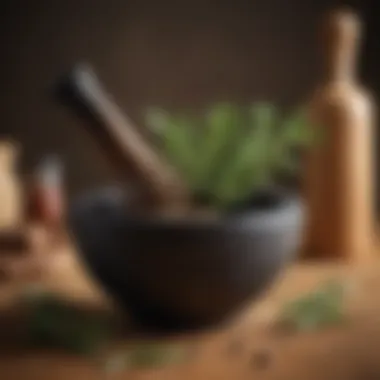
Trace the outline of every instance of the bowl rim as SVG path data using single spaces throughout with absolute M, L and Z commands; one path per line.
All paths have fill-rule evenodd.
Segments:
M 214 218 L 201 217 L 197 214 L 182 216 L 160 217 L 153 214 L 150 216 L 143 214 L 127 213 L 123 213 L 125 220 L 128 225 L 135 224 L 136 227 L 179 228 L 203 228 L 244 227 L 248 225 L 251 229 L 254 224 L 256 227 L 283 226 L 285 222 L 291 225 L 298 222 L 304 211 L 304 203 L 302 197 L 295 191 L 290 191 L 279 188 L 274 191 L 282 200 L 277 204 L 259 208 L 248 208 L 230 213 Z M 128 189 L 118 186 L 102 186 L 84 193 L 75 199 L 70 208 L 69 216 L 69 220 L 73 221 L 81 210 L 89 211 L 103 199 L 106 205 L 122 210 L 128 210 L 128 203 L 132 201 Z

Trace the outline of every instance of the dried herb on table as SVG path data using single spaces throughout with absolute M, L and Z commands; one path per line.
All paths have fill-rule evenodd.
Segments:
M 121 350 L 110 354 L 106 359 L 104 365 L 105 372 L 117 372 L 128 369 L 137 369 L 155 368 L 173 365 L 183 362 L 187 357 L 185 348 L 175 344 L 146 344 L 143 343 L 128 347 L 124 350 Z
M 344 306 L 344 287 L 339 283 L 334 281 L 330 281 L 317 290 L 296 300 L 291 302 L 285 306 L 280 317 L 280 323 L 297 331 L 314 331 L 326 327 L 340 324 L 345 321 Z
M 104 316 L 95 315 L 73 307 L 51 295 L 37 289 L 25 295 L 22 301 L 27 311 L 27 330 L 29 341 L 35 346 L 49 348 L 55 348 L 64 349 L 75 354 L 86 355 L 96 354 L 111 341 L 113 330 L 111 321 Z M 125 349 L 104 354 L 104 368 L 106 372 L 113 372 L 125 369 L 155 367 L 171 365 L 181 362 L 185 359 L 185 350 L 177 345 L 171 344 L 152 344 L 142 343 L 129 346 Z
M 84 312 L 69 305 L 59 300 L 48 294 L 42 295 L 29 297 L 27 305 L 27 329 L 28 339 L 33 346 L 64 349 L 77 354 L 92 354 L 98 351 L 108 340 L 112 330 L 111 325 L 105 317 Z

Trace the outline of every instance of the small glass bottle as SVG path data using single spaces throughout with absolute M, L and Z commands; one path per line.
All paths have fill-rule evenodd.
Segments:
M 63 167 L 59 158 L 55 156 L 48 156 L 38 166 L 33 178 L 32 183 L 30 202 L 31 209 L 30 210 L 31 218 L 43 224 L 47 227 L 60 225 L 63 221 L 65 204 L 64 200 L 63 181 Z

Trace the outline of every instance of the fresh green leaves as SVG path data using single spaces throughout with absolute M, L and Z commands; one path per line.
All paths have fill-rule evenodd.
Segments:
M 319 289 L 301 298 L 287 304 L 281 314 L 280 322 L 298 331 L 313 331 L 325 327 L 340 324 L 345 320 L 344 307 L 344 287 L 338 282 L 331 281 L 324 285 Z
M 160 147 L 169 160 L 170 160 L 191 184 L 197 181 L 197 172 L 199 171 L 196 160 L 194 158 L 196 143 L 194 123 L 192 121 L 189 117 L 185 118 L 183 116 L 171 115 L 161 110 L 153 109 L 148 112 L 147 121 L 153 130 L 160 139 Z
M 210 204 L 220 209 L 224 209 L 249 197 L 258 191 L 271 185 L 276 181 L 278 174 L 292 173 L 298 169 L 298 149 L 306 146 L 314 141 L 312 130 L 303 111 L 299 110 L 285 117 L 270 103 L 259 103 L 248 107 L 241 107 L 229 104 L 218 104 L 211 108 L 202 116 L 174 115 L 158 109 L 150 110 L 147 115 L 147 124 L 159 138 L 162 152 L 183 175 L 195 197 L 206 198 Z
M 231 159 L 227 162 L 222 176 L 220 176 L 215 188 L 218 200 L 223 204 L 233 203 L 248 196 L 257 189 L 264 187 L 270 184 L 272 179 L 271 177 L 269 148 L 272 142 L 273 134 L 273 128 L 275 127 L 276 113 L 275 109 L 271 105 L 263 104 L 259 104 L 248 110 L 243 124 L 236 127 L 241 129 L 240 140 L 238 146 L 236 146 Z

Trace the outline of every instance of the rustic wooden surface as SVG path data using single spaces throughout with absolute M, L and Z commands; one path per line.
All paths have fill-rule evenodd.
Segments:
M 101 367 L 88 360 L 66 354 L 38 351 L 28 351 L 19 347 L 1 349 L 0 360 L 0 379 L 31 380 L 101 379 L 162 380 L 181 379 L 198 380 L 299 379 L 317 380 L 362 379 L 380 379 L 380 363 L 377 359 L 380 351 L 380 301 L 377 296 L 380 285 L 380 263 L 355 268 L 341 265 L 298 265 L 291 268 L 283 275 L 265 297 L 247 310 L 241 317 L 225 329 L 196 336 L 183 337 L 179 341 L 192 347 L 192 356 L 184 363 L 164 369 L 132 370 L 106 375 Z M 284 302 L 315 288 L 322 282 L 331 278 L 344 280 L 349 287 L 349 295 L 347 304 L 349 320 L 345 325 L 332 329 L 311 333 L 284 334 L 275 330 L 273 326 L 279 309 Z M 40 283 L 61 296 L 80 302 L 87 302 L 102 307 L 107 304 L 105 296 L 83 270 L 71 247 L 63 246 L 51 255 L 51 264 L 40 280 L 34 283 Z M 0 285 L 0 303 L 4 316 L 13 308 L 18 294 L 31 286 L 30 282 L 20 281 Z M 241 343 L 240 351 L 229 352 L 230 346 L 237 338 Z M 268 364 L 258 358 L 264 352 L 270 352 Z M 0 331 L 18 329 L 1 322 Z

